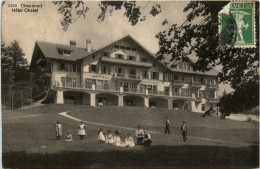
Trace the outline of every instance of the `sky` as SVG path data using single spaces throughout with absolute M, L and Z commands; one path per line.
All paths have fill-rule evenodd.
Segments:
M 162 12 L 155 17 L 149 15 L 150 10 L 152 5 L 157 2 L 137 2 L 137 5 L 141 6 L 141 10 L 146 17 L 146 21 L 137 23 L 137 25 L 133 26 L 128 22 L 128 18 L 124 17 L 124 11 L 122 10 L 113 11 L 112 16 L 108 15 L 107 16 L 104 22 L 100 23 L 97 20 L 100 10 L 98 1 L 91 1 L 86 3 L 89 9 L 86 15 L 86 18 L 80 18 L 69 27 L 67 31 L 63 30 L 60 22 L 62 18 L 61 14 L 57 13 L 57 6 L 55 6 L 49 1 L 33 1 L 29 2 L 14 1 L 10 2 L 6 2 L 2 7 L 1 30 L 2 28 L 1 36 L 2 40 L 8 45 L 12 41 L 17 40 L 22 48 L 29 63 L 30 63 L 34 46 L 36 41 L 43 41 L 69 45 L 69 40 L 74 40 L 77 42 L 77 46 L 85 47 L 86 38 L 91 40 L 92 49 L 97 49 L 111 42 L 129 34 L 139 42 L 152 53 L 156 53 L 159 50 L 158 41 L 155 37 L 156 34 L 166 29 L 170 25 L 175 23 L 179 25 L 185 21 L 187 13 L 183 13 L 183 8 L 189 3 L 185 1 L 164 2 L 160 2 Z M 12 11 L 11 4 L 20 8 L 21 4 L 32 5 L 42 5 L 42 8 L 38 8 L 38 12 L 21 12 L 17 13 Z M 232 91 L 228 85 L 221 85 L 220 90 L 221 94 L 225 88 L 227 92 Z M 167 18 L 169 23 L 163 27 L 161 23 Z

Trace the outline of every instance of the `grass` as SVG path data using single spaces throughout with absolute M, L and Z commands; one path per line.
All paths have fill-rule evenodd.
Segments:
M 95 108 L 87 106 L 57 105 L 44 105 L 19 112 L 3 112 L 3 167 L 8 168 L 75 168 L 98 167 L 205 167 L 258 167 L 259 164 L 258 159 L 259 155 L 258 146 L 259 141 L 258 136 L 258 123 L 252 122 L 240 122 L 228 120 L 222 120 L 214 116 L 202 118 L 199 114 L 186 111 L 176 111 L 165 109 L 155 109 L 131 107 L 103 107 Z M 132 148 L 128 148 L 116 147 L 108 144 L 100 145 L 97 141 L 97 132 L 100 126 L 87 124 L 87 138 L 81 142 L 77 136 L 77 122 L 57 114 L 58 112 L 69 111 L 69 115 L 88 121 L 134 128 L 140 123 L 146 129 L 163 133 L 161 134 L 152 134 L 153 143 L 151 147 L 136 146 Z M 59 141 L 55 140 L 55 124 L 56 120 L 62 121 L 63 129 L 63 134 L 68 130 L 72 131 L 74 142 L 69 144 L 63 140 Z M 183 119 L 188 122 L 189 135 L 187 143 L 183 143 L 180 133 L 180 126 Z M 165 120 L 165 116 L 169 116 L 171 123 L 171 130 L 172 134 L 168 135 L 163 134 Z M 127 132 L 134 134 L 133 130 L 122 129 L 121 141 Z M 30 115 L 33 114 L 39 114 L 39 116 L 24 118 L 10 118 L 13 117 Z M 201 139 L 197 139 L 197 137 L 228 141 L 226 142 L 218 142 Z M 104 130 L 115 130 L 116 128 L 103 127 Z

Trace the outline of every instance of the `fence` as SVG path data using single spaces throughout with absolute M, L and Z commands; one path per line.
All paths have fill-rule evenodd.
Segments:
M 4 110 L 12 110 L 20 108 L 32 104 L 32 88 L 25 87 L 13 85 L 3 84 L 1 86 L 1 90 L 2 108 Z

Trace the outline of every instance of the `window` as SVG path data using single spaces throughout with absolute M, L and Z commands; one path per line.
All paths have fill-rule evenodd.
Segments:
M 120 49 L 125 49 L 125 46 L 120 46 Z
M 65 55 L 69 56 L 70 55 L 72 51 L 68 50 L 61 49 L 57 49 L 59 54 L 61 55 Z
M 141 78 L 148 78 L 148 72 L 147 71 L 143 71 L 143 77 Z
M 177 65 L 179 66 L 179 69 L 182 69 L 182 64 Z
M 156 63 L 151 64 L 154 66 L 152 67 L 156 67 Z
M 98 73 L 98 67 L 96 65 L 92 65 L 91 67 L 91 71 L 94 72 Z
M 105 66 L 101 66 L 101 72 L 102 74 L 106 74 L 107 72 L 107 67 Z
M 191 70 L 191 68 L 189 64 L 187 64 L 187 70 Z
M 205 104 L 202 104 L 201 106 L 201 110 L 204 111 L 205 111 Z
M 215 98 L 215 96 L 214 91 L 210 91 L 210 98 Z
M 140 61 L 143 62 L 148 62 L 148 59 L 146 58 L 140 58 Z
M 62 87 L 65 87 L 65 77 L 61 77 Z
M 81 64 L 78 64 L 77 67 L 77 72 L 81 72 Z
M 152 86 L 153 91 L 157 91 L 157 86 L 155 85 Z
M 172 65 L 169 67 L 173 68 L 177 68 L 177 65 Z
M 103 56 L 107 56 L 106 57 L 109 55 L 107 54 L 109 53 L 105 52 L 104 51 Z
M 130 47 L 126 47 L 126 50 L 131 50 L 131 48 Z
M 127 59 L 132 60 L 136 61 L 136 57 L 134 56 L 129 56 L 130 57 Z
M 123 59 L 124 55 L 120 54 L 117 54 L 115 55 L 117 59 Z
M 116 70 L 116 73 L 122 74 L 123 73 L 123 69 L 118 67 Z
M 178 88 L 174 88 L 174 92 L 177 93 L 179 92 Z
M 63 50 L 59 49 L 58 48 L 58 53 L 61 55 L 63 55 Z
M 151 72 L 151 79 L 154 79 L 159 80 L 159 73 L 157 72 Z
M 95 55 L 92 55 L 92 59 L 95 59 Z
M 169 78 L 168 74 L 164 74 L 164 79 L 165 81 L 169 81 L 169 79 L 168 76 Z
M 61 69 L 59 70 L 64 71 L 65 71 L 65 66 L 66 68 L 65 64 L 66 65 L 65 63 L 60 63 L 60 67 Z
M 76 78 L 73 78 L 73 87 L 76 87 Z
M 77 67 L 76 64 L 72 64 L 72 68 L 73 72 L 76 72 L 77 69 L 75 68 Z
M 136 51 L 136 48 L 132 48 L 133 51 Z
M 179 80 L 179 76 L 178 75 L 174 75 L 174 80 Z
M 129 74 L 132 75 L 136 75 L 136 69 L 129 69 Z
M 183 63 L 183 66 L 186 71 L 186 63 Z
M 64 50 L 64 55 L 70 55 L 71 53 L 72 52 L 68 50 Z
M 72 78 L 66 78 L 66 87 L 72 87 Z
M 114 49 L 115 48 L 119 49 L 119 45 L 114 45 Z
M 164 91 L 165 93 L 169 93 L 169 87 L 164 87 Z

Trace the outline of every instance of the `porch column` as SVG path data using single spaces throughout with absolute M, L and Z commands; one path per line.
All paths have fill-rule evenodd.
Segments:
M 123 95 L 119 95 L 118 98 L 118 106 L 124 106 Z
M 96 93 L 91 93 L 90 96 L 90 105 L 94 107 L 96 107 Z
M 147 97 L 144 98 L 144 103 L 145 107 L 149 107 L 149 98 Z
M 64 104 L 64 98 L 63 91 L 61 90 L 57 90 L 56 97 L 56 104 Z
M 173 105 L 172 104 L 172 100 L 170 99 L 168 99 L 168 109 L 172 109 Z

